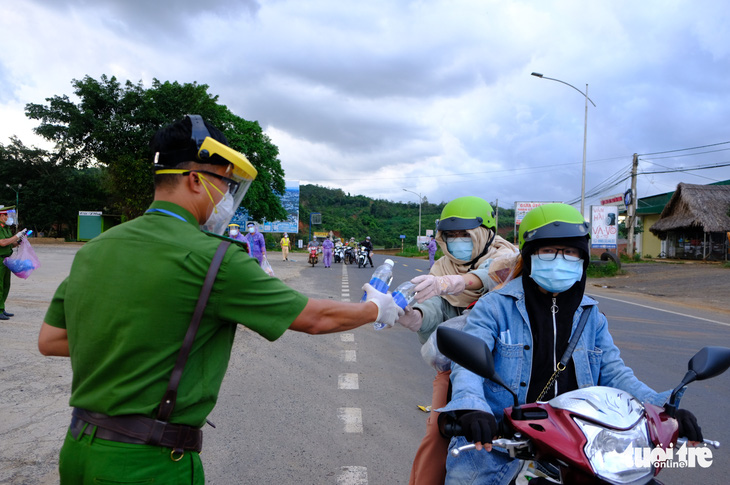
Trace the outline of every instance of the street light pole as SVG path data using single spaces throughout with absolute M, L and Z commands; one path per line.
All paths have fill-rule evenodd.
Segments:
M 418 236 L 419 238 L 421 234 L 421 210 L 422 200 L 423 198 L 421 194 L 405 189 L 403 189 L 404 191 L 412 193 L 418 196 L 419 198 L 419 223 Z M 418 238 L 417 239 L 417 245 L 418 243 Z
M 540 73 L 532 72 L 531 75 L 542 79 L 552 80 L 564 84 L 573 88 L 585 97 L 585 106 L 583 151 L 582 168 L 581 199 L 581 213 L 585 219 L 585 185 L 586 163 L 587 126 L 588 104 L 588 100 L 596 107 L 595 103 L 588 97 L 588 84 L 586 84 L 586 89 L 584 93 L 574 86 L 568 83 L 558 79 L 547 77 Z
M 19 221 L 19 191 L 22 186 L 22 184 L 18 184 L 16 189 L 12 186 L 6 183 L 6 187 L 11 189 L 12 190 L 16 193 L 16 204 L 15 208 L 16 212 L 16 228 L 20 228 Z

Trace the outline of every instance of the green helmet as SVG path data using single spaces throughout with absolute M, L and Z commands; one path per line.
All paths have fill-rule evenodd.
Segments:
M 579 211 L 570 205 L 559 203 L 549 203 L 537 207 L 529 211 L 524 217 L 519 228 L 519 249 L 522 250 L 525 243 L 541 239 L 556 238 L 585 237 L 590 240 L 590 235 L 588 225 Z
M 494 211 L 491 205 L 483 199 L 475 196 L 463 196 L 455 199 L 446 204 L 441 214 L 437 229 L 441 231 L 460 230 L 464 230 L 473 229 L 482 225 L 490 229 L 496 230 L 496 226 L 494 216 Z

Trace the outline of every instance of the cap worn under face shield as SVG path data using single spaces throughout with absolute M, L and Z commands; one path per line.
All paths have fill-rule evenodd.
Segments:
M 188 115 L 192 125 L 191 138 L 197 148 L 197 152 L 191 151 L 186 161 L 193 161 L 204 164 L 214 164 L 219 165 L 229 163 L 228 170 L 225 175 L 209 174 L 222 179 L 230 179 L 238 185 L 235 189 L 229 182 L 229 191 L 224 195 L 224 199 L 217 205 L 215 211 L 225 207 L 227 213 L 232 208 L 230 215 L 225 214 L 226 219 L 217 218 L 216 223 L 212 225 L 205 223 L 201 229 L 214 233 L 222 235 L 253 181 L 257 175 L 257 170 L 243 154 L 212 138 L 200 115 Z M 172 169 L 168 166 L 159 164 L 160 152 L 155 154 L 155 174 L 202 172 L 198 170 L 188 170 Z

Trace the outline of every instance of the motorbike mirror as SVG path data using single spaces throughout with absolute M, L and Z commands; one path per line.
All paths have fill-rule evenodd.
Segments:
M 688 363 L 688 370 L 681 382 L 672 392 L 668 404 L 664 407 L 671 410 L 670 415 L 675 415 L 673 414 L 676 407 L 676 397 L 682 388 L 688 384 L 697 380 L 703 380 L 711 378 L 721 374 L 730 368 L 730 349 L 723 347 L 715 347 L 709 346 L 702 349 L 693 356 Z
M 437 330 L 437 345 L 440 352 L 448 358 L 469 370 L 487 379 L 492 379 L 495 373 L 493 357 L 490 350 L 485 342 L 481 339 L 477 337 L 456 329 L 445 327 L 439 327 Z
M 470 371 L 503 387 L 513 395 L 515 407 L 519 409 L 517 394 L 505 384 L 495 370 L 493 356 L 486 342 L 477 337 L 456 329 L 440 326 L 437 330 L 437 345 L 440 352 L 445 356 Z
M 692 372 L 696 375 L 694 380 L 702 380 L 711 378 L 721 374 L 730 368 L 730 349 L 723 347 L 704 347 L 692 357 L 688 364 L 688 373 Z

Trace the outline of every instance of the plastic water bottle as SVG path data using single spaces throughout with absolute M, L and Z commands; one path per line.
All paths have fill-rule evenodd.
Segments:
M 404 281 L 406 282 L 401 283 L 392 294 L 392 296 L 396 304 L 401 308 L 405 310 L 406 306 L 411 305 L 415 300 L 416 293 L 415 290 L 416 285 L 408 281 Z
M 384 263 L 376 268 L 371 277 L 369 284 L 382 293 L 387 293 L 390 284 L 392 280 L 392 273 L 394 262 L 390 259 L 386 259 Z M 366 292 L 364 292 L 361 302 L 365 302 L 367 298 Z

